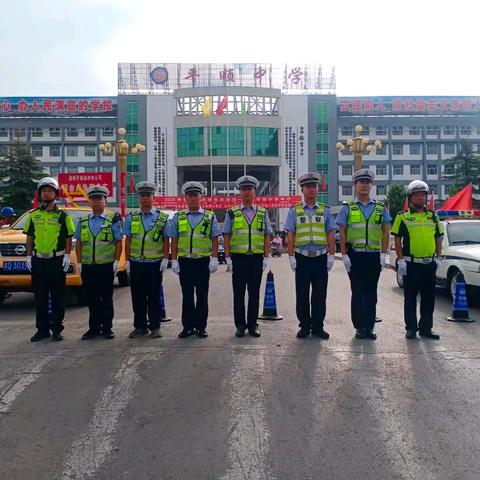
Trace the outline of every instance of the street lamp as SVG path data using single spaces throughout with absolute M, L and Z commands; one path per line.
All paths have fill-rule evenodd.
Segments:
M 354 130 L 355 130 L 355 138 L 349 138 L 346 143 L 350 150 L 354 156 L 354 170 L 356 171 L 362 168 L 362 155 L 366 150 L 366 154 L 373 151 L 377 148 L 381 148 L 382 144 L 380 140 L 375 140 L 374 144 L 370 146 L 368 137 L 361 137 L 362 128 L 363 129 L 361 125 L 356 125 Z M 345 146 L 342 142 L 338 142 L 336 145 L 337 150 L 342 154 Z
M 145 146 L 138 143 L 134 146 L 131 145 L 123 138 L 126 133 L 125 128 L 118 128 L 118 138 L 115 143 L 115 147 L 109 142 L 99 145 L 99 148 L 102 153 L 111 154 L 114 147 L 119 158 L 120 176 L 120 205 L 122 218 L 126 216 L 126 207 L 125 203 L 126 193 L 126 159 L 128 154 L 135 155 L 145 152 Z

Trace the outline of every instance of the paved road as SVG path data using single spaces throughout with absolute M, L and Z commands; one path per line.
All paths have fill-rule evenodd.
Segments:
M 393 271 L 385 271 L 381 278 L 379 315 L 384 321 L 377 325 L 378 341 L 355 340 L 349 318 L 349 284 L 339 261 L 330 277 L 326 328 L 332 335 L 328 342 L 313 338 L 296 340 L 297 324 L 294 315 L 294 281 L 285 256 L 272 261 L 282 322 L 261 323 L 261 339 L 233 337 L 231 279 L 224 266 L 211 280 L 209 339 L 178 339 L 180 298 L 177 278 L 169 271 L 166 277 L 167 310 L 174 320 L 165 326 L 163 339 L 128 339 L 132 315 L 128 289 L 115 289 L 115 340 L 79 341 L 87 320 L 85 308 L 68 309 L 65 341 L 59 344 L 48 341 L 32 344 L 28 340 L 33 331 L 32 296 L 18 293 L 0 309 L 0 480 L 106 479 L 279 480 L 306 479 L 422 479 L 480 479 L 480 459 L 478 455 L 480 415 L 480 310 L 470 310 L 478 324 L 450 324 L 443 319 L 451 307 L 446 295 L 438 295 L 435 328 L 443 336 L 440 342 L 421 340 L 407 342 L 403 336 L 402 292 L 395 286 Z

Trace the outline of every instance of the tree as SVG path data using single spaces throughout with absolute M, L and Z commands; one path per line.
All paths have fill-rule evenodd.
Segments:
M 392 218 L 394 220 L 396 215 L 403 210 L 405 199 L 407 195 L 407 191 L 404 185 L 397 183 L 392 183 L 389 187 L 387 194 L 387 203 L 389 207 Z
M 470 183 L 477 185 L 479 184 L 480 166 L 480 155 L 478 151 L 474 152 L 470 144 L 462 144 L 458 153 L 453 157 L 449 158 L 444 161 L 444 173 L 442 178 L 447 181 L 450 186 L 450 194 L 451 196 L 457 187 L 458 191 Z
M 3 205 L 12 207 L 18 214 L 32 207 L 32 200 L 35 189 L 36 183 L 44 174 L 42 164 L 31 154 L 27 145 L 19 143 L 11 146 L 8 146 L 3 158 L 0 157 L 0 196 Z

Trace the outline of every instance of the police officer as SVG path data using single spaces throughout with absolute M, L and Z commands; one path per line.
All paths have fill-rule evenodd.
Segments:
M 41 206 L 33 210 L 29 214 L 23 231 L 27 236 L 27 268 L 31 271 L 33 291 L 35 295 L 36 313 L 36 325 L 37 331 L 30 341 L 34 342 L 50 337 L 50 332 L 53 340 L 59 341 L 63 340 L 62 332 L 64 328 L 63 323 L 65 312 L 64 298 L 66 274 L 70 265 L 70 254 L 72 243 L 72 236 L 75 230 L 72 219 L 67 212 L 58 208 L 56 204 L 56 199 L 59 194 L 59 186 L 56 179 L 49 177 L 45 177 L 40 180 L 37 185 Z M 49 316 L 49 298 L 51 302 L 52 312 Z
M 307 338 L 310 334 L 327 340 L 330 336 L 324 329 L 324 320 L 326 312 L 326 299 L 328 280 L 328 273 L 334 265 L 335 255 L 335 240 L 334 233 L 336 226 L 328 206 L 317 202 L 320 176 L 317 172 L 310 172 L 301 176 L 298 180 L 304 198 L 303 202 L 296 205 L 289 210 L 284 228 L 288 231 L 287 242 L 290 266 L 295 273 L 296 295 L 296 310 L 300 329 L 297 334 L 297 338 Z M 312 291 L 310 300 L 310 286 Z
M 172 252 L 172 271 L 179 275 L 182 292 L 182 324 L 183 328 L 177 337 L 185 338 L 195 334 L 200 338 L 205 338 L 209 335 L 206 330 L 208 314 L 208 295 L 210 274 L 216 272 L 218 267 L 218 236 L 222 234 L 215 215 L 212 211 L 201 209 L 201 199 L 204 189 L 201 183 L 192 181 L 184 184 L 182 188 L 188 208 L 177 213 L 170 222 L 168 235 L 172 240 L 171 248 Z
M 377 335 L 373 332 L 376 314 L 377 294 L 377 288 L 380 272 L 384 269 L 389 240 L 389 230 L 391 218 L 383 203 L 372 199 L 370 195 L 374 174 L 371 170 L 364 168 L 354 173 L 353 179 L 356 196 L 354 201 L 344 205 L 338 214 L 336 222 L 339 227 L 340 237 L 340 246 L 344 265 L 350 279 L 352 293 L 351 302 L 351 313 L 353 326 L 356 330 L 356 338 L 362 339 L 366 338 L 375 340 Z
M 105 210 L 106 200 L 109 195 L 108 189 L 100 185 L 95 185 L 86 190 L 93 213 L 80 217 L 74 236 L 77 240 L 75 247 L 79 270 L 82 276 L 82 281 L 89 309 L 89 329 L 82 335 L 82 340 L 88 340 L 101 335 L 107 339 L 113 339 L 112 324 L 114 314 L 113 299 L 113 284 L 122 250 L 122 239 L 123 235 L 120 214 Z
M 136 190 L 139 194 L 140 210 L 130 214 L 126 217 L 125 226 L 126 243 L 125 243 L 127 266 L 130 276 L 131 293 L 134 316 L 134 329 L 129 335 L 130 339 L 147 335 L 150 329 L 150 336 L 154 338 L 161 337 L 160 328 L 161 310 L 160 297 L 163 273 L 167 270 L 169 251 L 169 242 L 166 237 L 168 220 L 168 214 L 153 208 L 153 196 L 156 188 L 154 184 L 144 181 L 136 184 Z
M 395 237 L 395 247 L 398 258 L 397 265 L 398 271 L 404 278 L 404 316 L 407 339 L 415 339 L 417 330 L 421 336 L 437 340 L 441 337 L 432 331 L 435 296 L 436 270 L 441 262 L 443 231 L 438 218 L 434 211 L 428 210 L 426 206 L 428 190 L 428 185 L 420 180 L 414 180 L 407 187 L 408 200 L 410 208 L 397 215 L 391 232 Z M 421 297 L 420 306 L 420 319 L 417 326 L 417 296 L 419 292 Z
M 255 177 L 246 175 L 239 178 L 236 183 L 242 201 L 240 205 L 228 210 L 225 217 L 223 232 L 224 236 L 225 259 L 228 271 L 232 272 L 232 279 L 234 298 L 234 317 L 237 337 L 244 337 L 246 328 L 252 337 L 260 337 L 257 322 L 259 306 L 259 297 L 262 273 L 267 267 L 270 248 L 270 237 L 272 230 L 269 218 L 266 209 L 254 204 L 256 192 L 259 182 Z M 247 318 L 245 318 L 245 291 L 248 287 L 248 305 Z

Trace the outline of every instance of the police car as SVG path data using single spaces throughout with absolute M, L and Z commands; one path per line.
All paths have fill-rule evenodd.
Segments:
M 462 273 L 465 279 L 469 295 L 473 297 L 480 294 L 480 218 L 464 218 L 468 216 L 473 217 L 473 211 L 469 216 L 466 212 L 461 216 L 461 211 L 450 217 L 444 218 L 440 221 L 444 232 L 442 251 L 443 261 L 437 271 L 436 277 L 437 286 L 445 288 L 452 294 L 454 293 L 457 273 Z M 396 269 L 396 253 L 392 244 L 390 259 L 390 263 L 392 267 Z M 397 283 L 403 289 L 403 278 L 397 272 Z M 437 211 L 441 218 L 450 212 Z

